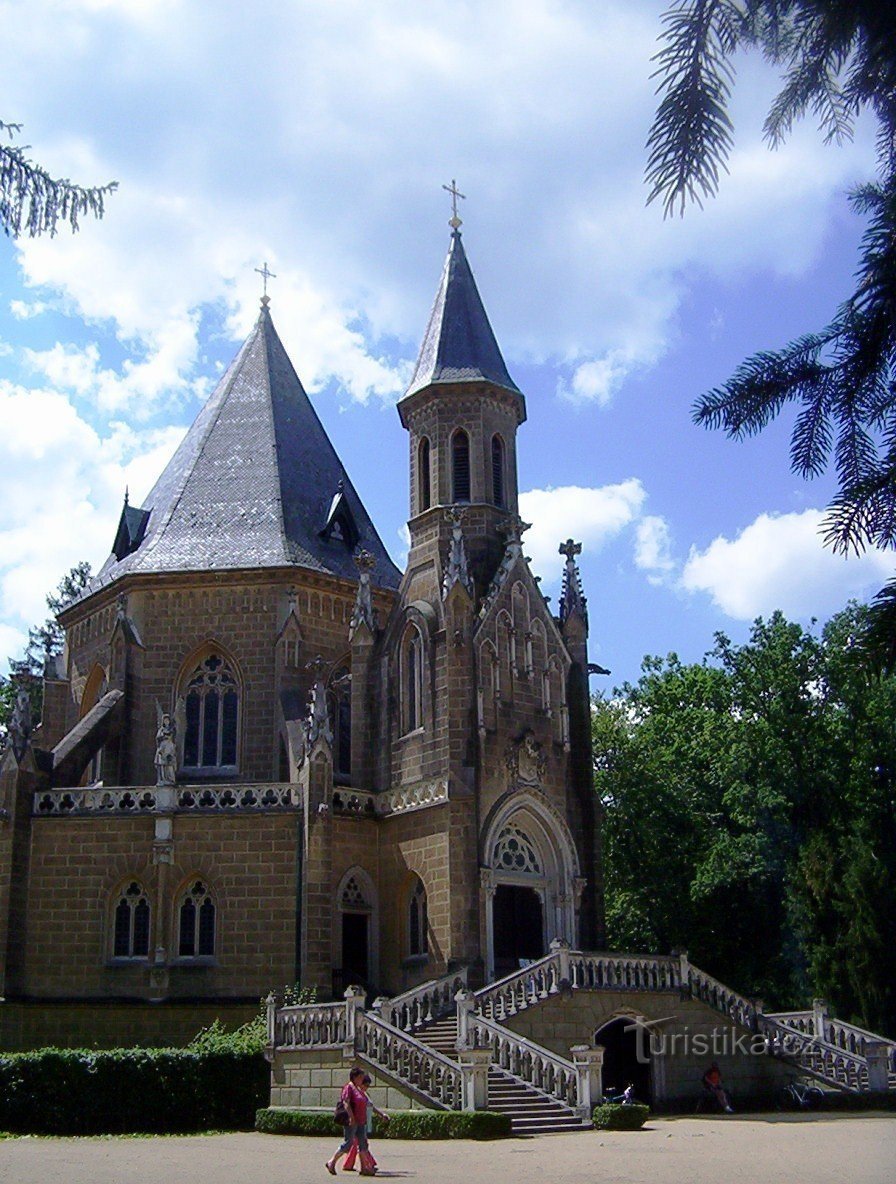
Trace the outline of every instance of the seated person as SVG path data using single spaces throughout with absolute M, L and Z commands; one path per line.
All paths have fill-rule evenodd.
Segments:
M 724 1113 L 733 1113 L 728 1096 L 723 1087 L 721 1072 L 717 1063 L 713 1062 L 703 1075 L 702 1080 L 703 1087 L 715 1101 Z

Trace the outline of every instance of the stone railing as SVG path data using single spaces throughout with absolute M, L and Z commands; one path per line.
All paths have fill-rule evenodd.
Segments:
M 491 1063 L 536 1089 L 560 1101 L 572 1109 L 578 1109 L 578 1071 L 574 1063 L 480 1015 L 472 1014 L 467 1018 L 467 1038 L 474 1048 L 489 1049 Z
M 271 995 L 268 1000 L 268 1042 L 277 1049 L 324 1048 L 335 1048 L 344 1046 L 348 1039 L 348 1019 L 346 1003 L 300 1005 L 277 1008 L 275 998 Z
M 357 1010 L 354 1022 L 354 1050 L 403 1084 L 424 1095 L 427 1101 L 437 1109 L 456 1110 L 464 1108 L 465 1094 L 462 1068 L 459 1064 L 373 1014 Z
M 634 990 L 670 990 L 679 989 L 681 985 L 681 964 L 678 956 L 657 956 L 594 954 L 570 951 L 568 955 L 569 969 L 568 978 L 573 989 Z
M 463 967 L 460 971 L 436 980 L 431 980 L 394 997 L 377 999 L 372 1008 L 383 1020 L 404 1031 L 409 1032 L 455 1011 L 455 995 L 467 985 L 467 968 Z
M 448 801 L 448 782 L 444 780 L 436 780 L 402 787 L 379 794 L 377 798 L 377 812 L 383 815 L 395 814 L 409 812 L 438 805 Z
M 764 1013 L 766 1019 L 774 1021 L 803 1034 L 815 1035 L 815 1018 L 813 1010 L 801 1010 L 797 1011 L 770 1013 Z
M 344 787 L 336 787 L 333 791 L 332 800 L 333 814 L 339 816 L 374 817 L 377 812 L 377 795 L 368 791 L 355 790 Z
M 867 1058 L 869 1054 L 874 1058 L 885 1055 L 889 1073 L 896 1074 L 896 1043 L 877 1034 L 829 1015 L 825 1001 L 817 998 L 811 1010 L 783 1012 L 766 1014 L 765 1018 L 806 1036 L 817 1037 L 832 1047 Z
M 33 813 L 38 816 L 55 816 L 93 814 L 117 815 L 154 812 L 158 811 L 236 813 L 244 811 L 260 811 L 293 807 L 297 804 L 297 786 L 287 783 L 262 784 L 184 785 L 172 787 L 124 787 L 120 788 L 86 787 L 63 788 L 37 792 L 33 799 Z
M 816 1036 L 801 1033 L 788 1025 L 763 1015 L 758 1026 L 764 1036 L 768 1050 L 772 1054 L 795 1062 L 808 1073 L 842 1089 L 852 1092 L 860 1092 L 869 1088 L 869 1065 L 866 1057 L 837 1047 Z
M 561 979 L 559 955 L 552 953 L 476 992 L 475 999 L 477 1011 L 484 1016 L 498 1021 L 539 1003 L 550 996 L 559 993 Z
M 691 996 L 727 1016 L 734 1022 L 753 1031 L 757 1030 L 759 1013 L 755 1003 L 729 988 L 723 983 L 688 963 L 682 954 L 682 984 L 689 992 Z

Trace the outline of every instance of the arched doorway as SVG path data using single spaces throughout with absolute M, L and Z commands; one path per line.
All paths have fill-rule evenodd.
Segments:
M 483 831 L 481 878 L 484 897 L 486 974 L 489 981 L 519 969 L 520 965 L 544 956 L 555 937 L 575 944 L 577 900 L 583 881 L 579 878 L 577 852 L 564 819 L 539 794 L 516 791 L 497 806 Z
M 338 996 L 350 983 L 370 987 L 377 979 L 378 967 L 376 890 L 370 877 L 362 868 L 355 866 L 345 874 L 340 884 L 337 897 L 339 908 L 333 948 L 334 963 L 333 990 Z
M 638 1101 L 650 1104 L 653 1100 L 653 1080 L 650 1045 L 650 1032 L 636 1018 L 624 1016 L 611 1021 L 595 1032 L 594 1043 L 604 1047 L 602 1079 L 604 1094 L 620 1094 L 631 1083 Z

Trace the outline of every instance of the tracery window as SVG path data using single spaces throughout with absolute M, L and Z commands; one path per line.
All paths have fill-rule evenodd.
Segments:
M 428 935 L 427 896 L 425 887 L 419 876 L 415 876 L 415 883 L 409 899 L 408 928 L 408 950 L 411 957 L 425 956 L 428 952 Z
M 213 652 L 202 661 L 187 680 L 185 692 L 185 729 L 183 753 L 183 768 L 194 770 L 236 771 L 239 706 L 239 685 L 232 667 L 217 653 Z
M 501 831 L 494 848 L 493 867 L 500 870 L 538 875 L 542 874 L 542 864 L 536 849 L 526 834 L 515 825 L 510 824 Z
M 471 498 L 470 451 L 468 435 L 462 430 L 457 430 L 452 439 L 452 475 L 453 503 L 469 502 Z
M 184 958 L 213 956 L 215 952 L 216 920 L 216 909 L 214 901 L 204 881 L 196 879 L 182 898 L 178 912 L 178 956 Z
M 150 905 L 146 894 L 138 881 L 131 881 L 121 891 L 113 914 L 113 958 L 145 958 L 149 956 L 150 938 Z
M 369 909 L 369 903 L 363 890 L 357 878 L 353 875 L 347 880 L 343 890 L 341 900 L 341 906 L 343 910 L 359 909 L 364 910 Z

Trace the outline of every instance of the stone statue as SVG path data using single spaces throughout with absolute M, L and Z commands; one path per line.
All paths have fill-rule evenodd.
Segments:
M 177 760 L 177 748 L 176 743 L 177 729 L 174 717 L 163 710 L 157 700 L 156 704 L 157 716 L 157 723 L 155 765 L 157 776 L 156 786 L 173 786 L 176 782 Z
M 32 708 L 29 692 L 23 687 L 19 686 L 16 692 L 15 703 L 8 727 L 10 743 L 17 761 L 21 762 L 29 743 L 32 730 Z
M 547 755 L 543 747 L 538 741 L 530 728 L 526 728 L 518 739 L 508 746 L 505 755 L 505 763 L 510 775 L 511 787 L 533 787 L 540 786 L 543 780 L 547 763 Z

